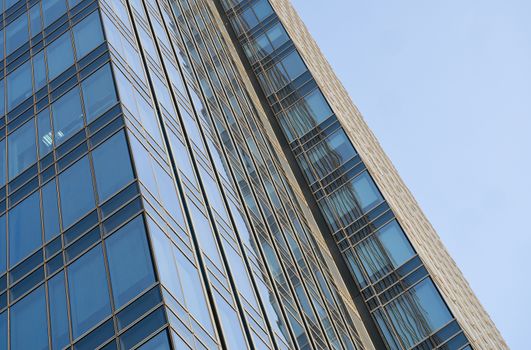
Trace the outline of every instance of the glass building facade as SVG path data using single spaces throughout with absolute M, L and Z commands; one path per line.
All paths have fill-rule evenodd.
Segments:
M 473 349 L 470 343 L 351 142 L 268 0 L 221 1 L 183 0 L 0 0 L 0 183 L 0 350 L 45 349 L 368 349 Z M 277 125 L 283 130 L 282 139 L 273 132 Z M 349 270 L 342 270 L 337 261 L 342 261 Z M 333 237 L 333 250 L 326 238 Z

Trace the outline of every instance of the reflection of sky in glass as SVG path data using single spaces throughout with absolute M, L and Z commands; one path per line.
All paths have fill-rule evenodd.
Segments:
M 526 217 L 531 188 L 527 178 L 530 170 L 531 92 L 531 43 L 531 28 L 527 15 L 531 9 L 531 3 L 523 0 L 494 1 L 488 0 L 429 2 L 414 0 L 404 2 L 386 1 L 328 1 L 325 8 L 316 0 L 291 0 L 295 6 L 366 119 L 436 228 L 480 299 L 512 348 L 528 348 L 524 337 L 531 325 L 529 313 L 519 313 L 514 310 L 531 310 L 531 301 L 526 292 L 529 282 L 521 277 L 527 276 L 530 265 L 526 256 L 530 241 L 528 230 L 522 230 L 518 221 L 506 218 Z M 493 277 L 503 282 L 492 288 Z

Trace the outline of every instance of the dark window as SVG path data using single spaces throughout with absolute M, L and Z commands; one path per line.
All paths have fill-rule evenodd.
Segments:
M 1 276 L 5 270 L 6 272 L 7 262 L 7 243 L 6 226 L 6 222 L 5 215 L 4 215 L 0 217 L 0 274 Z

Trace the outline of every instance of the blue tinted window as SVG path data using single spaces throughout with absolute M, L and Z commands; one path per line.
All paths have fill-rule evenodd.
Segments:
M 40 7 L 40 2 L 32 7 L 31 8 L 29 12 L 30 19 L 30 23 L 31 37 L 32 37 L 41 31 L 42 31 L 42 23 Z
M 32 95 L 32 82 L 31 65 L 31 61 L 28 61 L 7 76 L 7 94 L 8 110 L 12 109 Z
M 10 316 L 11 349 L 18 350 L 26 349 L 39 350 L 48 349 L 47 323 L 46 304 L 45 299 L 44 286 L 42 286 L 12 306 Z
M 73 64 L 73 52 L 71 39 L 69 31 L 68 31 L 51 43 L 46 49 L 48 62 L 49 79 L 52 80 L 69 67 Z
M 35 87 L 35 91 L 37 91 L 43 87 L 46 83 L 46 66 L 44 56 L 44 51 L 45 50 L 41 51 L 36 55 L 32 58 L 33 62 L 34 81 Z
M 4 137 L 4 139 L 0 141 L 0 187 L 2 187 L 6 182 L 6 140 Z
M 98 245 L 68 267 L 68 278 L 73 336 L 76 338 L 95 325 L 111 312 L 108 288 L 101 246 Z
M 242 331 L 240 322 L 238 317 L 234 309 L 217 293 L 215 293 L 216 304 L 224 331 L 228 349 L 233 350 L 237 350 L 242 349 L 247 347 L 245 339 Z
M 0 80 L 0 97 L 1 95 L 0 102 L 0 115 L 1 117 L 4 113 L 5 115 L 5 80 Z M 0 32 L 0 37 L 2 34 L 0 30 Z M 1 39 L 0 41 L 0 46 L 1 44 Z
M 8 163 L 9 179 L 11 180 L 31 165 L 36 162 L 37 156 L 35 129 L 35 125 L 33 120 L 32 119 L 14 132 L 8 136 L 8 155 L 9 165 Z
M 50 240 L 59 234 L 59 216 L 57 194 L 56 183 L 55 179 L 45 185 L 42 189 L 42 201 L 44 230 L 45 236 L 45 242 Z
M 363 211 L 367 211 L 383 200 L 379 192 L 370 176 L 365 172 L 352 181 L 352 186 L 355 192 L 355 195 Z
M 303 62 L 301 58 L 297 52 L 295 50 L 291 53 L 282 60 L 283 65 L 290 80 L 293 80 L 306 71 L 306 67 Z
M 168 288 L 172 295 L 180 301 L 184 302 L 183 294 L 180 285 L 180 280 L 179 275 L 172 251 L 173 244 L 157 225 L 150 221 L 149 224 L 149 228 L 153 245 L 154 253 L 158 269 L 160 281 Z
M 6 222 L 5 215 L 0 217 L 0 276 L 5 270 L 6 272 L 7 260 L 7 243 L 6 226 Z
M 55 350 L 63 349 L 69 342 L 69 328 L 67 314 L 67 307 L 64 272 L 62 272 L 52 278 L 48 283 L 49 304 L 50 310 L 50 331 L 52 342 L 52 349 Z
M 166 331 L 163 331 L 138 348 L 136 349 L 141 350 L 167 350 L 171 349 Z
M 42 2 L 42 6 L 44 21 L 45 26 L 47 26 L 53 22 L 66 12 L 66 5 L 65 0 L 47 0 Z
M 364 240 L 357 245 L 355 249 L 366 272 L 371 280 L 375 281 L 383 277 L 393 270 L 401 265 L 414 256 L 414 252 L 407 239 L 396 221 L 394 221 L 386 225 L 373 235 Z
M 7 350 L 8 346 L 7 345 L 8 340 L 7 327 L 7 311 L 0 314 L 0 350 Z
M 42 241 L 40 213 L 39 193 L 38 190 L 8 212 L 9 239 L 10 265 L 12 266 L 28 255 L 42 245 Z
M 60 144 L 70 136 L 83 127 L 83 115 L 81 107 L 81 102 L 78 88 L 76 87 L 65 94 L 52 104 L 52 111 L 55 134 L 55 141 L 58 146 Z
M 116 92 L 109 63 L 82 82 L 82 88 L 85 105 L 85 110 L 87 118 L 87 124 L 98 117 L 108 109 L 116 104 L 117 100 Z
M 74 26 L 73 29 L 77 57 L 79 59 L 83 57 L 88 53 L 101 44 L 104 40 L 99 13 L 100 12 L 96 11 Z
M 114 297 L 115 307 L 119 308 L 149 286 L 155 281 L 151 259 L 143 219 L 139 216 L 119 230 L 106 240 L 107 255 L 109 262 L 109 268 L 111 279 L 111 284 Z
M 59 184 L 61 200 L 62 221 L 65 228 L 69 226 L 94 207 L 95 203 L 91 175 L 87 155 L 65 171 L 59 175 Z
M 8 55 L 15 51 L 18 48 L 29 40 L 28 31 L 28 18 L 27 13 L 24 13 L 8 25 L 5 30 L 6 34 L 6 55 Z
M 411 347 L 434 331 L 435 331 L 450 321 L 452 317 L 447 307 L 435 287 L 431 279 L 427 278 L 418 284 L 407 292 L 388 304 L 385 308 L 394 327 L 402 340 L 407 347 Z
M 98 192 L 100 202 L 105 200 L 130 182 L 134 178 L 129 152 L 127 146 L 124 132 L 120 132 L 112 137 L 93 151 L 93 161 Z
M 50 118 L 50 113 L 48 107 L 39 113 L 37 117 L 38 138 L 39 156 L 42 157 L 48 154 L 52 150 L 53 146 L 53 135 L 51 127 Z

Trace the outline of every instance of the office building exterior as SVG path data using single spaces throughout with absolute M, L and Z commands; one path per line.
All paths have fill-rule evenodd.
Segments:
M 47 349 L 501 349 L 508 348 L 393 168 L 287 0 L 0 0 L 1 18 L 0 135 L 0 350 Z

